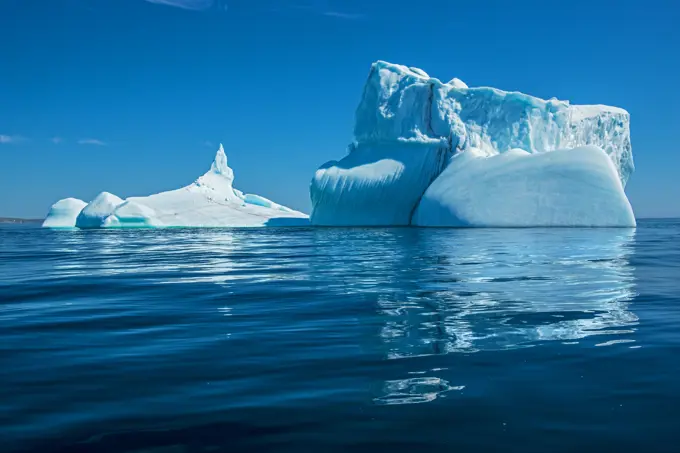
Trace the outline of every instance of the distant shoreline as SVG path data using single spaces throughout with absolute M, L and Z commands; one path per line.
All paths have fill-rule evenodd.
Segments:
M 16 218 L 0 217 L 0 224 L 23 224 L 36 223 L 40 223 L 44 220 L 42 219 L 36 219 Z

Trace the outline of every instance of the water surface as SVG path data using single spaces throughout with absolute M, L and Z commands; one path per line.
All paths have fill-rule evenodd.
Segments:
M 269 451 L 406 451 L 437 448 L 446 451 L 676 451 L 680 424 L 680 220 L 642 220 L 637 229 L 304 229 L 195 229 L 91 231 L 51 231 L 27 226 L 0 227 L 0 447 L 4 451 L 146 452 Z

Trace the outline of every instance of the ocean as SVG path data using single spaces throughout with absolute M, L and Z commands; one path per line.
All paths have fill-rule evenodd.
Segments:
M 0 450 L 11 452 L 205 452 L 476 451 L 533 452 L 678 451 L 680 442 L 680 220 L 640 220 L 637 229 L 519 229 L 313 228 L 54 231 L 23 225 L 0 226 Z

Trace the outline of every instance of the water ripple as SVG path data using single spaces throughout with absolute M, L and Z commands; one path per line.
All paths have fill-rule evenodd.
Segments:
M 609 437 L 633 446 L 626 433 L 640 432 L 630 419 L 616 419 L 611 410 L 624 400 L 631 414 L 650 414 L 651 402 L 680 401 L 674 381 L 680 370 L 670 358 L 654 355 L 661 347 L 673 352 L 680 342 L 677 331 L 680 258 L 680 222 L 642 221 L 638 230 L 605 229 L 507 230 L 393 229 L 189 229 L 101 231 L 54 231 L 26 228 L 0 228 L 0 434 L 9 450 L 24 448 L 35 451 L 135 451 L 145 449 L 282 451 L 284 446 L 305 445 L 317 451 L 350 450 L 373 438 L 377 443 L 437 447 L 432 439 L 446 439 L 448 444 L 493 451 L 518 439 L 492 445 L 490 435 L 459 445 L 461 431 L 431 433 L 430 427 L 452 426 L 472 432 L 494 432 L 511 418 L 519 438 L 527 438 L 537 426 L 554 434 L 537 451 L 558 451 L 574 439 L 564 435 L 576 420 L 605 432 L 614 420 L 626 428 Z M 646 428 L 662 437 L 672 434 L 659 419 Z M 417 430 L 405 429 L 419 419 Z

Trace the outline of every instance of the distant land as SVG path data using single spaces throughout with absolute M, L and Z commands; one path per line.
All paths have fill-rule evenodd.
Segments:
M 44 220 L 40 219 L 34 219 L 16 218 L 0 217 L 0 224 L 12 223 L 13 224 L 23 224 L 36 223 L 40 223 Z

